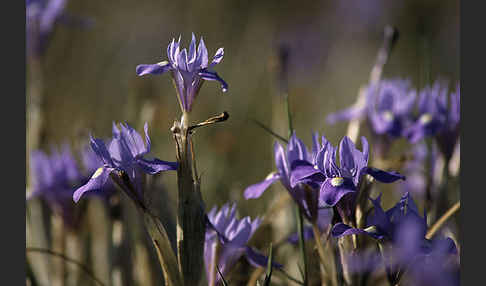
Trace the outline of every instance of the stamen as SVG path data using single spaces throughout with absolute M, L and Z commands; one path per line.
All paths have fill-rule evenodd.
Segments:
M 92 176 L 93 180 L 94 179 L 98 177 L 102 174 L 103 170 L 103 167 L 99 167 Z
M 432 118 L 431 114 L 427 113 L 423 114 L 419 119 L 419 122 L 424 125 L 430 123 L 430 122 L 432 119 Z
M 335 177 L 331 179 L 331 185 L 334 187 L 338 187 L 342 185 L 343 185 L 344 181 L 344 178 L 342 177 Z

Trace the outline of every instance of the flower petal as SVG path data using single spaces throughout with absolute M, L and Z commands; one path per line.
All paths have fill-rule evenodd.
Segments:
M 211 67 L 215 66 L 215 65 L 220 63 L 223 58 L 224 54 L 224 48 L 219 48 L 215 54 L 213 58 L 212 62 L 209 67 L 211 68 Z
M 245 189 L 244 194 L 245 199 L 249 199 L 256 198 L 260 197 L 262 194 L 271 184 L 280 179 L 280 175 L 277 173 L 273 172 L 269 174 L 265 180 L 259 183 L 250 186 Z
M 255 267 L 266 267 L 268 262 L 268 257 L 258 252 L 251 248 L 251 247 L 247 246 L 245 249 L 245 256 L 250 264 Z M 273 260 L 272 266 L 277 268 L 281 268 L 284 266 L 280 264 L 274 261 Z
M 368 174 L 370 175 L 377 180 L 384 183 L 391 183 L 400 179 L 404 180 L 407 178 L 406 177 L 395 171 L 391 171 L 389 172 L 381 170 L 376 168 L 370 167 L 366 167 L 362 170 L 364 174 Z
M 335 206 L 341 199 L 345 195 L 349 193 L 356 192 L 356 188 L 351 180 L 347 178 L 327 178 L 321 186 L 319 197 L 320 204 L 324 203 L 330 206 Z
M 321 174 L 322 175 L 317 178 L 322 178 L 321 182 L 325 180 L 324 174 L 321 173 L 321 171 L 308 162 L 303 160 L 297 160 L 292 163 L 291 167 L 292 169 L 290 177 L 290 184 L 293 189 L 297 184 L 303 182 L 301 181 L 307 178 L 308 178 L 317 174 Z
M 354 228 L 345 224 L 342 223 L 338 223 L 334 225 L 331 231 L 331 233 L 334 237 L 338 237 L 355 234 L 364 234 L 368 235 L 369 234 L 365 231 L 360 229 Z
M 160 160 L 156 158 L 152 160 L 148 160 L 144 158 L 141 158 L 137 159 L 138 166 L 146 173 L 151 174 L 156 174 L 163 171 L 173 170 L 177 170 L 177 166 L 178 166 L 177 162 L 169 162 Z
M 339 121 L 343 121 L 345 120 L 347 121 L 360 117 L 365 114 L 367 108 L 363 107 L 355 107 L 353 106 L 338 112 L 331 114 L 327 116 L 326 121 L 330 124 L 334 124 Z
M 113 165 L 113 161 L 109 152 L 105 144 L 101 139 L 97 139 L 93 137 L 90 134 L 90 145 L 92 149 L 96 154 L 104 163 L 109 165 Z
M 138 76 L 142 76 L 147 74 L 151 74 L 156 75 L 164 73 L 170 70 L 172 67 L 169 62 L 165 61 L 155 64 L 142 64 L 137 66 L 136 69 L 136 73 Z
M 203 69 L 208 67 L 208 54 L 207 49 L 204 42 L 202 36 L 201 38 L 198 47 L 197 51 L 197 55 L 196 62 L 195 66 L 198 66 L 202 68 Z
M 85 192 L 94 190 L 98 190 L 102 188 L 108 179 L 110 173 L 115 169 L 106 167 L 99 167 L 95 172 L 87 183 L 79 188 L 74 192 L 73 197 L 74 202 L 78 202 L 81 197 Z
M 219 81 L 221 84 L 222 91 L 225 92 L 228 90 L 228 84 L 221 78 L 219 76 L 216 72 L 212 71 L 209 71 L 205 69 L 204 69 L 199 72 L 199 76 L 205 80 L 215 81 Z

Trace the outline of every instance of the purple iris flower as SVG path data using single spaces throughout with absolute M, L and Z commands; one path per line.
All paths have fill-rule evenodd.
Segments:
M 218 268 L 224 276 L 241 257 L 245 256 L 248 262 L 255 267 L 266 267 L 268 261 L 267 257 L 248 246 L 247 243 L 261 223 L 261 219 L 257 218 L 252 221 L 249 216 L 241 219 L 236 219 L 236 205 L 224 204 L 219 211 L 214 207 L 207 215 L 209 221 L 209 225 L 206 232 L 204 251 L 204 256 L 206 263 L 207 279 L 212 279 L 212 273 L 217 273 L 213 263 L 217 263 Z M 275 262 L 274 266 L 279 267 L 283 267 L 279 264 Z M 220 280 L 219 275 L 216 275 L 216 282 Z M 208 285 L 214 285 L 212 282 Z
M 415 103 L 416 93 L 411 87 L 410 81 L 399 79 L 393 79 L 389 80 L 383 80 L 375 84 L 368 86 L 366 90 L 366 103 L 362 106 L 357 107 L 353 106 L 342 111 L 332 114 L 327 117 L 327 121 L 332 124 L 341 120 L 350 120 L 366 116 L 372 128 L 373 132 L 380 135 L 387 134 L 393 137 L 400 137 L 411 122 L 411 113 Z
M 151 142 L 148 133 L 148 123 L 144 124 L 145 140 L 145 145 L 141 136 L 132 128 L 129 125 L 121 123 L 119 128 L 113 122 L 113 137 L 107 147 L 101 139 L 90 137 L 90 143 L 93 150 L 102 162 L 91 177 L 87 183 L 76 190 L 73 195 L 74 202 L 77 202 L 85 192 L 101 189 L 106 183 L 111 173 L 115 172 L 122 177 L 124 186 L 122 186 L 127 195 L 138 202 L 143 202 L 142 173 L 151 174 L 156 174 L 163 171 L 177 170 L 177 162 L 168 162 L 157 159 L 148 159 L 144 157 L 150 152 Z
M 406 135 L 410 142 L 415 143 L 424 138 L 430 136 L 438 136 L 438 142 L 441 149 L 445 156 L 452 156 L 455 144 L 459 135 L 460 111 L 460 88 L 458 84 L 456 91 L 448 96 L 448 87 L 437 80 L 432 87 L 425 87 L 420 93 L 418 104 L 418 115 L 417 119 L 406 131 Z
M 52 209 L 63 217 L 63 221 L 68 225 L 73 226 L 75 222 L 74 207 L 72 200 L 74 186 L 80 182 L 83 177 L 80 172 L 77 164 L 68 145 L 63 145 L 60 151 L 53 149 L 50 155 L 40 151 L 33 151 L 31 154 L 30 167 L 33 180 L 32 188 L 32 192 L 27 199 L 29 200 L 36 197 L 43 198 Z
M 332 230 L 332 236 L 338 237 L 355 234 L 362 234 L 367 235 L 382 242 L 388 242 L 392 245 L 394 261 L 399 265 L 405 266 L 414 264 L 421 260 L 432 256 L 436 256 L 440 253 L 444 255 L 455 254 L 457 251 L 454 243 L 450 238 L 429 240 L 425 238 L 427 230 L 427 219 L 425 213 L 423 218 L 419 213 L 416 205 L 409 193 L 406 193 L 394 207 L 386 211 L 381 208 L 381 195 L 376 199 L 370 199 L 374 207 L 374 212 L 367 219 L 367 227 L 364 229 L 353 228 L 343 223 L 337 223 Z
M 136 71 L 137 75 L 142 76 L 148 74 L 162 74 L 166 72 L 170 72 L 174 81 L 178 94 L 179 102 L 182 110 L 186 112 L 191 112 L 193 102 L 205 80 L 220 81 L 223 92 L 227 92 L 228 85 L 216 72 L 211 70 L 216 64 L 220 63 L 223 58 L 224 52 L 224 48 L 219 48 L 213 58 L 212 62 L 208 65 L 208 52 L 202 37 L 196 51 L 196 39 L 193 33 L 188 52 L 186 49 L 180 50 L 180 37 L 176 43 L 174 38 L 167 48 L 168 61 L 164 61 L 154 64 L 144 64 L 136 66 Z
M 313 137 L 313 145 L 312 152 L 309 152 L 307 148 L 302 141 L 298 138 L 294 132 L 290 139 L 286 150 L 279 142 L 275 142 L 274 149 L 274 154 L 277 171 L 271 173 L 261 182 L 250 186 L 245 189 L 244 194 L 245 199 L 259 198 L 267 188 L 276 181 L 280 181 L 297 204 L 303 211 L 304 216 L 311 222 L 316 220 L 318 216 L 318 209 L 326 206 L 319 204 L 319 193 L 304 185 L 291 185 L 291 171 L 290 167 L 293 162 L 297 160 L 304 160 L 312 162 L 315 160 L 319 144 L 317 133 Z M 311 187 L 318 188 L 312 181 L 308 181 Z
M 292 162 L 292 169 L 290 182 L 292 187 L 298 186 L 300 183 L 317 185 L 320 189 L 319 196 L 319 201 L 329 206 L 336 206 L 342 216 L 348 217 L 352 214 L 353 208 L 361 183 L 363 176 L 367 174 L 381 182 L 390 183 L 400 179 L 406 180 L 404 176 L 394 171 L 389 172 L 366 166 L 368 163 L 368 143 L 365 137 L 361 137 L 363 151 L 359 151 L 349 137 L 346 136 L 341 140 L 339 148 L 339 167 L 336 161 L 336 157 L 337 149 L 323 136 L 321 145 L 315 157 L 314 162 L 306 160 L 296 160 Z

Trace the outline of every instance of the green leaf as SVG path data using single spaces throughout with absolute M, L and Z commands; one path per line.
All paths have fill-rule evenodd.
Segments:
M 270 284 L 271 279 L 272 275 L 273 267 L 272 268 L 273 262 L 273 255 L 272 244 L 270 244 L 269 259 L 268 258 L 267 269 L 267 273 L 264 282 L 264 286 L 269 286 Z

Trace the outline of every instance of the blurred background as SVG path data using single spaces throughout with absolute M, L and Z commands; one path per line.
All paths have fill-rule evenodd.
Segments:
M 152 145 L 152 155 L 164 160 L 175 161 L 175 146 L 169 130 L 174 120 L 181 115 L 170 75 L 138 77 L 135 72 L 136 65 L 159 62 L 167 58 L 166 49 L 171 40 L 182 35 L 182 47 L 188 47 L 192 31 L 198 40 L 202 35 L 211 57 L 220 46 L 225 48 L 224 60 L 214 68 L 229 85 L 228 92 L 222 93 L 219 84 L 212 82 L 205 83 L 193 107 L 194 124 L 226 110 L 231 117 L 226 122 L 198 130 L 194 140 L 199 171 L 202 175 L 202 193 L 208 210 L 229 201 L 237 203 L 240 215 L 263 216 L 270 205 L 282 196 L 288 196 L 280 185 L 276 184 L 259 199 L 246 201 L 242 193 L 248 185 L 261 181 L 275 167 L 273 157 L 273 137 L 251 121 L 258 120 L 286 137 L 287 125 L 279 82 L 281 67 L 279 52 L 284 46 L 288 53 L 288 93 L 297 135 L 310 147 L 312 131 L 318 131 L 336 145 L 346 132 L 347 123 L 327 124 L 324 118 L 330 113 L 347 107 L 355 101 L 360 87 L 368 82 L 370 72 L 383 39 L 383 28 L 389 23 L 400 31 L 400 37 L 384 70 L 384 78 L 398 77 L 410 79 L 416 88 L 421 88 L 439 78 L 446 79 L 453 88 L 460 77 L 459 39 L 459 1 L 387 1 L 383 0 L 355 1 L 186 1 L 70 0 L 65 7 L 69 14 L 93 19 L 93 26 L 86 28 L 56 25 L 43 59 L 42 69 L 44 94 L 45 134 L 41 149 L 49 151 L 51 146 L 66 143 L 76 147 L 88 142 L 88 133 L 100 138 L 111 137 L 112 122 L 126 122 L 142 133 L 144 121 L 148 121 Z M 158 177 L 161 187 L 151 194 L 156 202 L 159 193 L 165 192 L 160 207 L 175 205 L 176 173 L 166 173 Z M 294 229 L 293 212 L 290 207 L 282 222 L 289 232 Z

